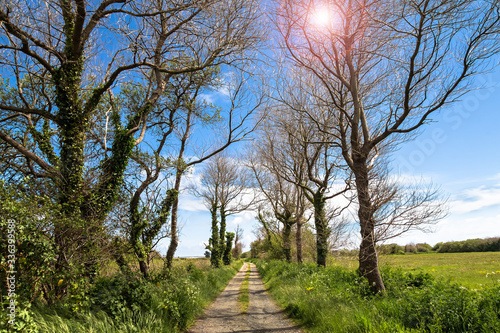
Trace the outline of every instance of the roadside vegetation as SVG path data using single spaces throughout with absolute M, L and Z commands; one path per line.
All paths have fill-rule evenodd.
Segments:
M 385 295 L 373 295 L 366 280 L 360 277 L 357 271 L 340 266 L 321 268 L 311 264 L 291 264 L 276 260 L 270 261 L 254 260 L 269 292 L 285 309 L 288 315 L 297 320 L 310 332 L 344 332 L 348 333 L 363 332 L 469 332 L 500 332 L 500 281 L 488 287 L 471 288 L 465 287 L 458 283 L 445 281 L 421 270 L 410 271 L 400 268 L 382 267 L 381 272 L 387 287 Z
M 234 262 L 231 266 L 225 266 L 216 269 L 209 267 L 209 260 L 176 260 L 172 269 L 167 277 L 153 274 L 152 278 L 148 281 L 143 281 L 139 273 L 130 272 L 127 274 L 117 273 L 109 277 L 100 277 L 84 299 L 55 304 L 51 309 L 44 306 L 34 306 L 30 320 L 31 329 L 24 332 L 69 332 L 181 332 L 186 329 L 203 310 L 223 289 L 241 266 L 241 261 Z

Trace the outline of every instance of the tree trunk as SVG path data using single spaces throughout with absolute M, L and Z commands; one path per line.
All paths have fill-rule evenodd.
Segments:
M 148 260 L 139 260 L 139 265 L 141 273 L 143 274 L 144 278 L 148 278 L 149 274 L 149 267 L 147 261 Z
M 297 222 L 296 239 L 297 257 L 297 261 L 298 263 L 302 263 L 303 262 L 302 243 L 302 223 L 299 218 L 299 220 Z
M 381 277 L 378 265 L 378 257 L 375 245 L 374 231 L 375 225 L 373 217 L 373 211 L 369 189 L 369 183 L 368 170 L 365 159 L 354 159 L 353 171 L 356 179 L 356 187 L 359 205 L 358 216 L 360 222 L 361 242 L 359 256 L 359 268 L 360 274 L 368 280 L 371 290 L 375 293 L 379 293 L 385 291 L 385 286 Z
M 236 235 L 232 232 L 228 232 L 226 235 L 226 245 L 224 250 L 223 261 L 224 265 L 230 265 L 232 260 L 231 252 L 232 248 L 232 243 L 235 236 Z
M 326 265 L 326 260 L 328 252 L 328 238 L 330 234 L 330 230 L 328 226 L 328 222 L 325 215 L 325 201 L 323 193 L 319 189 L 314 195 L 313 201 L 315 221 L 316 233 L 317 257 L 317 265 L 325 267 Z
M 286 261 L 290 263 L 291 261 L 291 244 L 290 239 L 291 231 L 293 223 L 291 221 L 291 216 L 289 219 L 284 221 L 283 238 L 283 245 L 285 257 Z
M 225 238 L 226 240 L 226 214 L 224 204 L 221 204 L 220 209 L 220 219 L 219 243 L 219 247 L 218 251 L 221 258 L 221 260 L 224 253 L 225 253 L 226 243 Z
M 179 196 L 178 194 L 172 204 L 171 221 L 171 231 L 170 229 L 171 236 L 171 240 L 166 256 L 166 265 L 167 269 L 171 269 L 174 256 L 178 243 L 177 219 Z M 176 175 L 176 179 L 174 189 L 179 193 L 183 171 L 179 168 L 177 168 Z
M 169 271 L 171 269 L 174 256 L 176 249 L 178 245 L 177 222 L 179 196 L 178 194 L 174 201 L 172 206 L 171 227 L 171 240 L 166 256 L 166 267 Z M 189 136 L 191 125 L 191 118 L 192 110 L 190 109 L 187 114 L 185 131 L 181 140 L 181 145 L 179 150 L 178 159 L 178 163 L 176 170 L 176 177 L 174 189 L 180 194 L 180 187 L 182 176 L 185 170 L 185 168 L 183 160 L 183 156 Z
M 220 262 L 219 241 L 219 234 L 217 216 L 217 212 L 218 206 L 217 202 L 214 202 L 210 211 L 212 218 L 212 236 L 210 240 L 211 252 L 210 261 L 212 267 L 216 268 L 220 266 Z

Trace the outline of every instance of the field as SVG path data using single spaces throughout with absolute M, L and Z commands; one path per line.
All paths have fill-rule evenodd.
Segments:
M 455 282 L 465 287 L 478 288 L 482 286 L 489 286 L 500 283 L 500 252 L 483 252 L 481 253 L 435 253 L 423 254 L 382 256 L 380 259 L 381 267 L 388 265 L 395 268 L 400 267 L 406 270 L 421 270 L 432 274 L 438 279 L 444 279 L 451 282 Z
M 399 255 L 389 255 L 381 256 L 379 262 L 382 269 L 389 266 L 393 268 L 401 268 L 405 271 L 414 272 L 422 271 L 431 274 L 437 279 L 457 283 L 465 287 L 472 288 L 480 288 L 483 286 L 491 286 L 500 283 L 500 252 L 477 252 L 475 253 L 431 253 Z M 351 269 L 356 269 L 358 266 L 357 257 L 336 257 L 329 260 L 329 265 L 334 266 L 342 266 Z
M 356 332 L 405 333 L 444 332 L 483 333 L 500 332 L 500 286 L 497 260 L 499 253 L 470 253 L 466 254 L 420 254 L 382 257 L 382 274 L 387 289 L 384 295 L 373 295 L 366 280 L 359 277 L 355 270 L 357 266 L 354 258 L 339 257 L 331 260 L 329 267 L 320 269 L 313 263 L 300 265 L 274 261 L 255 260 L 255 262 L 269 292 L 290 316 L 302 324 L 306 332 L 352 333 Z

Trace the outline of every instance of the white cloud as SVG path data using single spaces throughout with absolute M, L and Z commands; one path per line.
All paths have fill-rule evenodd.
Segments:
M 207 209 L 204 204 L 203 199 L 197 197 L 191 194 L 187 193 L 182 193 L 179 200 L 179 209 L 181 210 L 195 212 L 206 211 Z
M 465 190 L 461 193 L 455 196 L 450 202 L 450 211 L 457 214 L 463 214 L 472 212 L 498 205 L 500 205 L 500 184 L 488 187 L 484 186 L 479 187 Z
M 217 97 L 216 96 L 214 93 L 202 93 L 201 95 L 200 93 L 198 97 L 206 103 L 209 104 L 213 104 L 216 100 Z
M 234 216 L 231 222 L 234 225 L 245 224 L 243 223 L 251 222 L 255 220 L 255 212 L 249 211 L 244 211 L 242 212 L 234 215 Z

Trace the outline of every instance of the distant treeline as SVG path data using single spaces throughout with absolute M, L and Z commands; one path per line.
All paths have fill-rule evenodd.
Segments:
M 433 250 L 440 253 L 470 252 L 487 252 L 500 251 L 500 237 L 494 237 L 496 238 L 480 239 L 471 239 L 463 241 L 451 242 L 439 243 L 434 246 Z
M 403 246 L 396 244 L 385 244 L 378 247 L 379 254 L 395 254 L 418 253 L 434 252 L 441 253 L 475 252 L 489 252 L 500 251 L 500 237 L 494 237 L 496 238 L 478 239 L 471 239 L 463 241 L 443 242 L 438 243 L 433 247 L 427 243 L 409 244 Z

